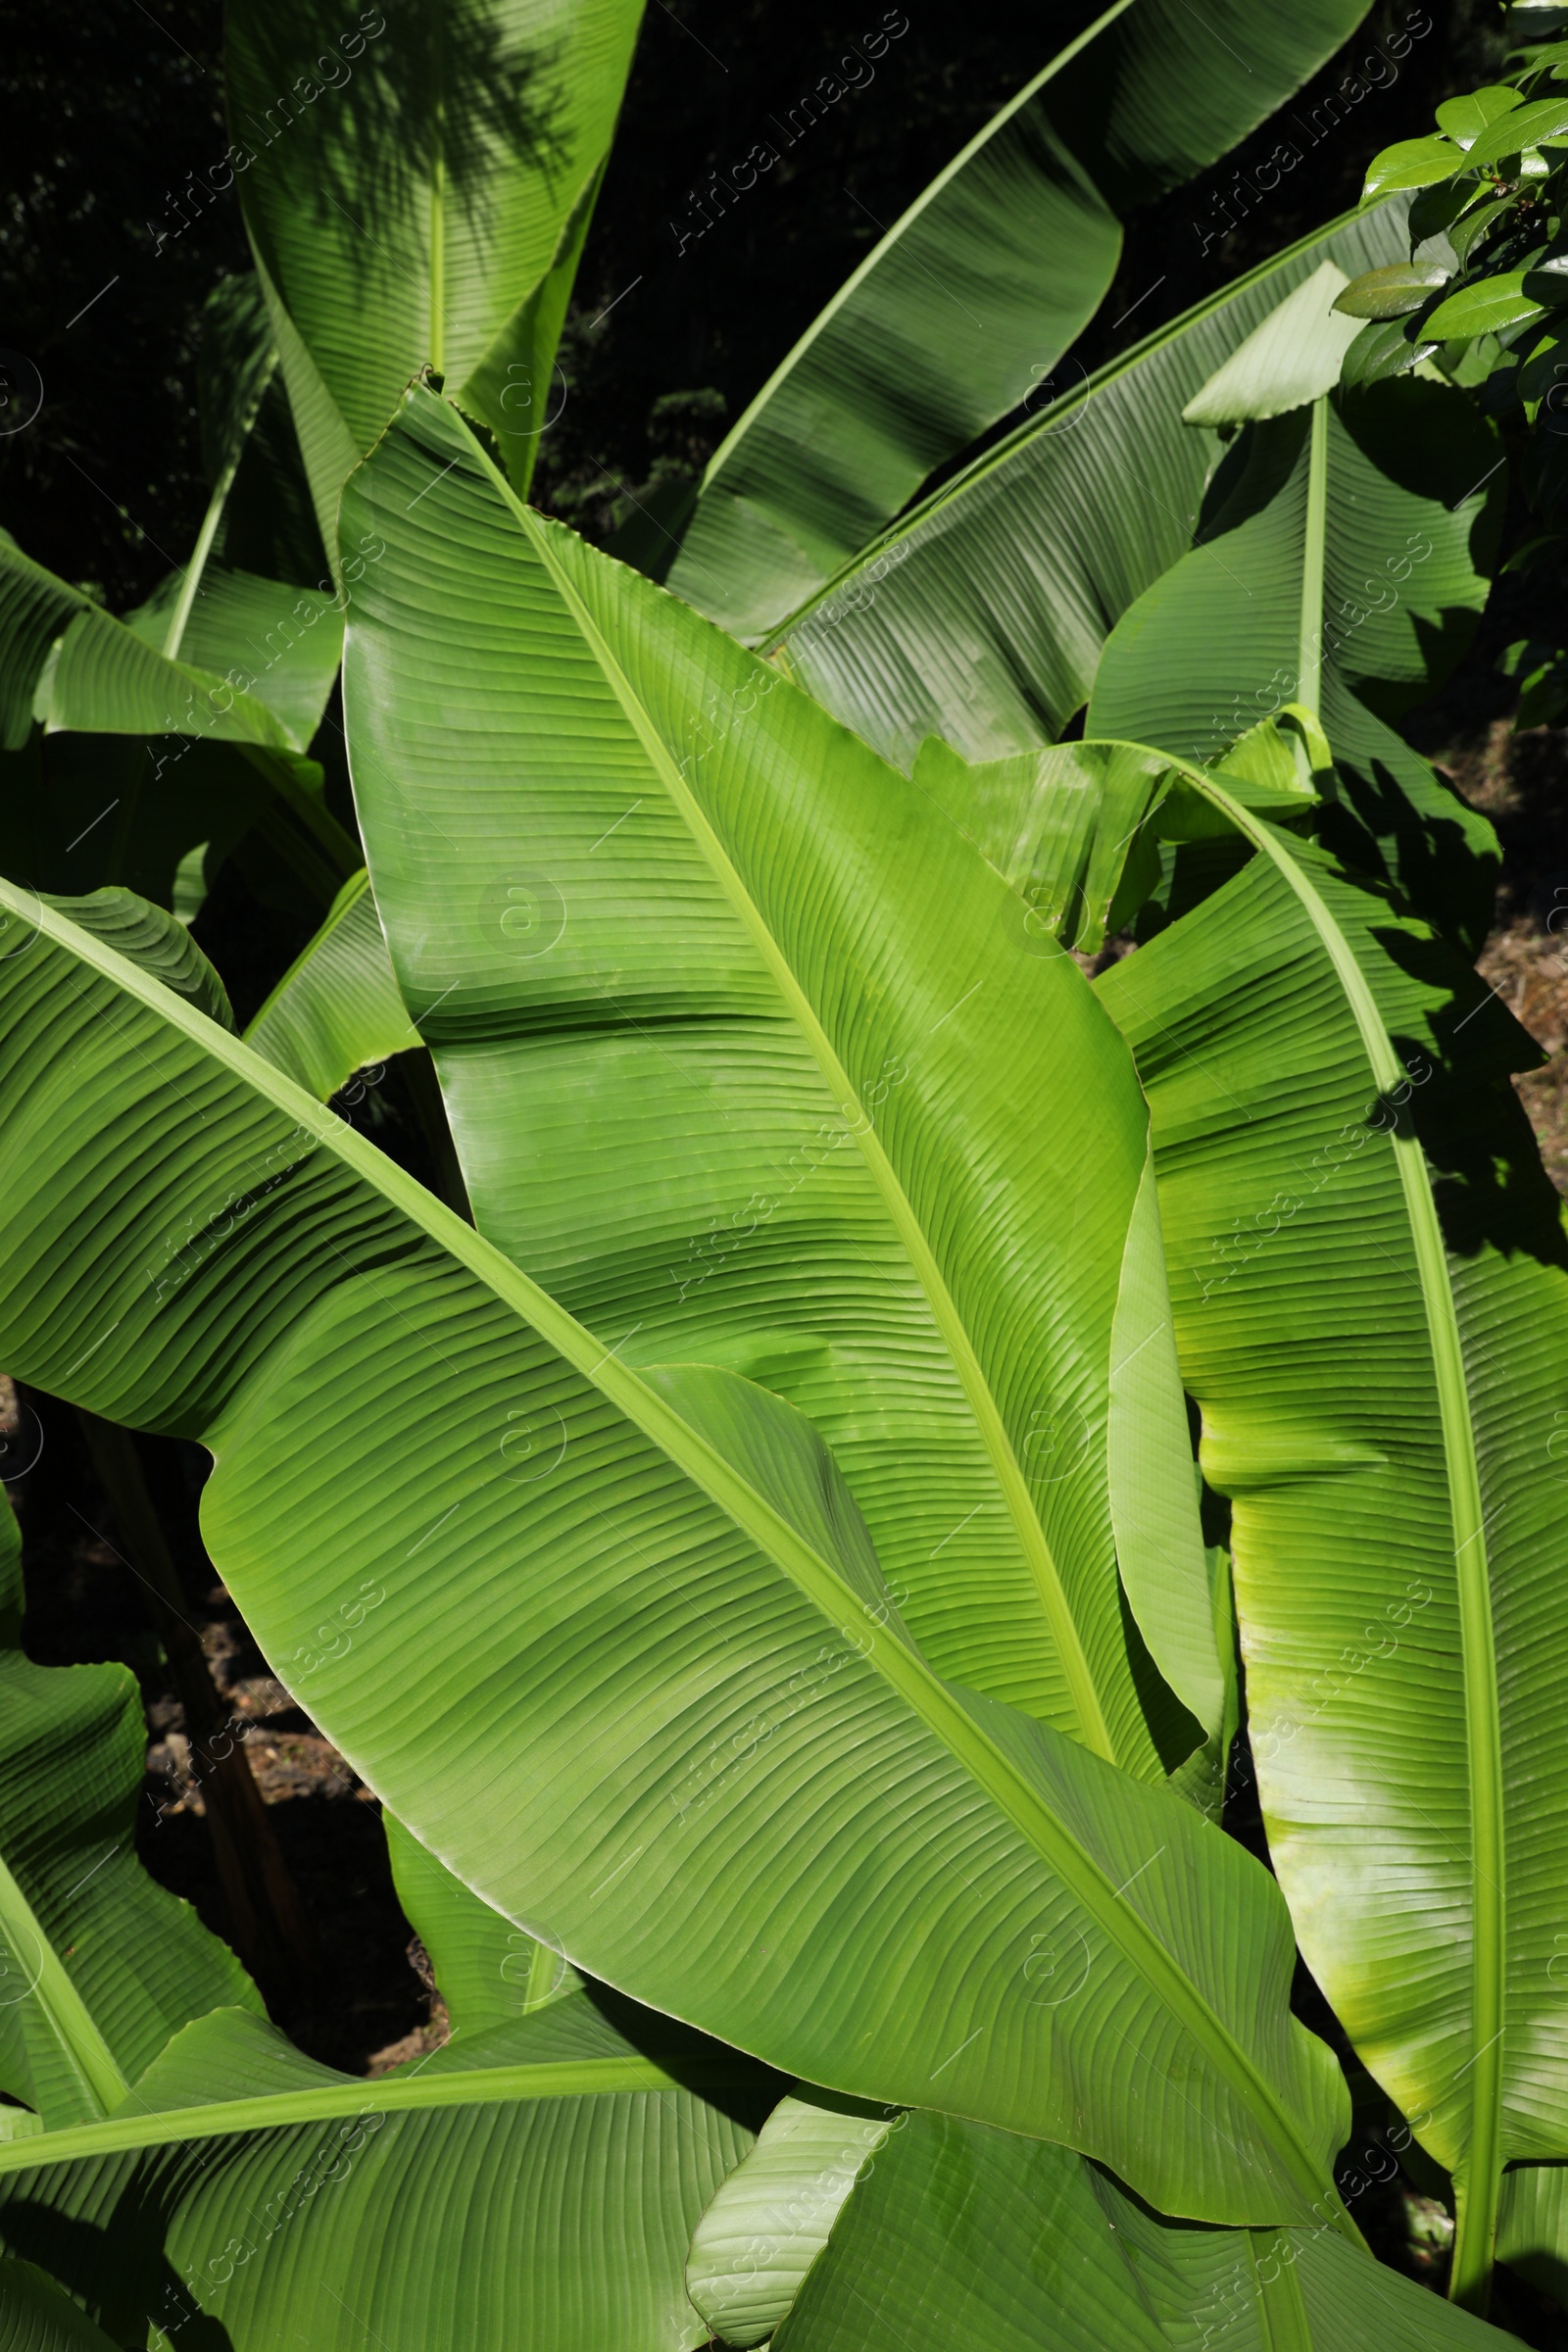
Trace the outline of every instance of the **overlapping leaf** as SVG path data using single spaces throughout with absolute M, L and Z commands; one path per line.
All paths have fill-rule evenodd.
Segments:
M 971 760 L 990 760 L 1054 740 L 1089 696 L 1106 635 L 1137 597 L 1188 552 L 1205 485 L 1222 452 L 1216 435 L 1181 423 L 1182 408 L 1248 334 L 1327 259 L 1348 273 L 1405 257 L 1404 207 L 1396 203 L 1330 224 L 1206 300 L 1066 393 L 911 512 L 776 633 L 793 675 L 865 738 L 906 768 L 926 736 L 941 735 Z
M 1322 0 L 1263 19 L 1241 0 L 1219 0 L 1201 19 L 1181 0 L 1117 0 L 1016 95 L 949 165 L 885 235 L 775 371 L 710 463 L 668 584 L 738 635 L 759 638 L 815 591 L 904 506 L 927 476 L 1020 402 L 1049 388 L 1056 364 L 1098 309 L 1117 270 L 1126 212 L 1179 184 L 1244 137 L 1340 44 L 1365 12 L 1359 0 Z
M 345 697 L 358 806 L 404 997 L 432 1043 L 478 1226 L 630 1362 L 704 1360 L 747 1373 L 806 1409 L 840 1458 L 911 1626 L 941 1673 L 1027 1709 L 1149 1779 L 1162 1770 L 1140 1697 L 1118 1585 L 1105 1438 L 1114 1317 L 1145 1156 L 1146 1112 L 1132 1073 L 1072 962 L 1023 929 L 1022 909 L 928 802 L 772 672 L 676 601 L 522 510 L 448 406 L 419 393 L 347 494 L 345 526 L 384 537 L 389 551 L 356 607 Z M 1164 1504 L 1173 1579 L 1206 1592 L 1190 1482 Z M 1039 1038 L 1034 1087 L 1019 1093 L 1019 1041 Z M 1173 1377 L 1162 1401 L 1184 1456 L 1186 1428 Z
M 1568 2153 L 1568 2029 L 1557 1933 L 1568 1777 L 1551 1726 L 1563 1672 L 1561 1452 L 1568 1279 L 1561 1211 L 1502 1073 L 1537 1054 L 1468 969 L 1424 927 L 1344 880 L 1324 852 L 1237 815 L 1259 854 L 1236 879 L 1096 984 L 1134 1047 L 1152 1108 L 1182 1376 L 1202 1409 L 1204 1475 L 1232 1499 L 1235 1577 L 1253 1746 L 1272 1856 L 1307 1961 L 1369 2067 L 1459 2182 L 1459 2291 L 1476 2294 L 1488 2269 L 1502 2164 Z
M 710 1368 L 630 1370 L 471 1229 L 241 1043 L 62 916 L 4 885 L 0 897 L 34 927 L 0 967 L 8 1235 L 0 1344 L 18 1375 L 122 1420 L 204 1438 L 218 1458 L 202 1511 L 208 1547 L 275 1667 L 408 1826 L 476 1892 L 590 1972 L 800 2074 L 890 2101 L 935 2103 L 1091 2148 L 1166 2207 L 1270 2222 L 1333 2201 L 1324 2167 L 1344 2129 L 1344 2092 L 1329 2053 L 1288 2017 L 1290 1940 L 1276 1888 L 1251 1860 L 1174 1796 L 1140 1785 L 1043 1726 L 941 1683 L 899 1626 L 852 1500 L 808 1424 L 764 1390 Z M 1044 1944 L 1083 1962 L 1042 1995 L 1026 1965 Z

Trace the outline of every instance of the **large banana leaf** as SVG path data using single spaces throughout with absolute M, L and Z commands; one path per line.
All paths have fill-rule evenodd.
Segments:
M 1406 255 L 1405 205 L 1397 200 L 1329 224 L 1195 307 L 1061 396 L 906 515 L 774 633 L 792 674 L 863 737 L 906 768 L 926 737 L 940 734 L 972 760 L 992 760 L 1054 740 L 1089 696 L 1105 637 L 1138 596 L 1188 552 L 1207 480 L 1223 452 L 1217 433 L 1182 423 L 1182 409 L 1248 335 L 1327 259 L 1349 274 Z
M 1121 258 L 1121 220 L 1132 207 L 1167 192 L 1247 135 L 1331 54 L 1366 13 L 1362 0 L 1320 0 L 1264 16 L 1242 0 L 1213 0 L 1200 16 L 1181 0 L 1119 0 L 1059 52 L 941 172 L 884 236 L 776 370 L 710 461 L 668 585 L 738 635 L 760 638 L 816 591 L 905 505 L 928 475 L 1045 383 L 1107 293 Z
M 906 1638 L 832 1458 L 801 1415 L 736 1375 L 700 1367 L 634 1370 L 404 1172 L 223 1029 L 54 909 L 4 884 L 16 948 L 0 966 L 7 1234 L 0 1350 L 19 1376 L 122 1421 L 201 1438 L 217 1457 L 202 1502 L 207 1545 L 274 1667 L 408 1827 L 477 1893 L 591 1973 L 801 2075 L 893 2103 L 935 2104 L 1093 2151 L 1164 2209 L 1251 2223 L 1339 2213 L 1326 2163 L 1345 2132 L 1346 2094 L 1328 2051 L 1288 2015 L 1292 1940 L 1273 1881 L 1177 1797 L 1136 1782 L 1046 1727 L 942 1682 Z M 1030 1968 L 1045 1948 L 1064 1956 L 1045 1994 Z M 520 2023 L 543 2032 L 564 2002 Z
M 1456 2293 L 1484 2294 L 1503 2164 L 1568 2155 L 1568 2015 L 1557 1980 L 1568 1761 L 1553 1726 L 1568 1656 L 1558 1593 L 1568 1566 L 1555 1455 L 1568 1355 L 1568 1255 L 1561 1211 L 1503 1073 L 1540 1057 L 1472 973 L 1423 926 L 1345 879 L 1325 853 L 1231 807 L 1234 823 L 1260 854 L 1218 893 L 1102 978 L 1098 991 L 1134 1046 L 1152 1105 L 1182 1377 L 1202 1410 L 1204 1475 L 1232 1499 L 1235 1577 L 1252 1740 L 1270 1849 L 1307 1962 L 1370 2069 L 1457 2181 Z
M 460 2038 L 370 2082 L 311 2061 L 258 2017 L 220 2008 L 179 2033 L 104 2121 L 0 2144 L 0 2244 L 43 2267 L 93 2309 L 115 2342 L 163 2343 L 193 2320 L 235 2352 L 274 2352 L 308 2315 L 311 2343 L 325 2352 L 361 2352 L 367 2340 L 402 2352 L 468 2342 L 510 2352 L 543 2341 L 609 2351 L 684 2352 L 705 2337 L 681 2285 L 687 2237 L 704 2205 L 752 2136 L 744 2119 L 767 2104 L 766 2077 L 752 2062 L 695 2041 L 664 2019 L 629 2016 L 635 2041 L 577 1992 L 537 2015 Z
M 110 1664 L 44 1669 L 27 1660 L 21 1647 L 22 1591 L 19 1538 L 10 1505 L 0 1503 L 0 2091 L 21 2104 L 0 2107 L 0 2144 L 20 2130 L 98 2121 L 175 2031 L 218 2004 L 261 2004 L 238 1961 L 200 1925 L 193 1911 L 144 1876 L 135 1853 L 135 1824 L 146 1740 L 137 1685 L 128 1670 Z
M 954 2119 L 906 2114 L 891 2126 L 835 2112 L 815 2095 L 788 2099 L 764 2127 L 757 2147 L 722 2185 L 697 2232 L 690 2275 L 694 2299 L 708 2312 L 714 2283 L 705 2253 L 729 2230 L 736 2295 L 712 2308 L 726 2317 L 764 2287 L 777 2352 L 925 2352 L 957 2344 L 1010 2352 L 1193 2352 L 1217 2345 L 1238 2352 L 1495 2352 L 1514 2340 L 1368 2261 L 1325 2229 L 1252 2232 L 1174 2226 L 1129 2198 L 1107 2175 L 1071 2153 Z M 760 2340 L 744 2322 L 733 2341 Z M 804 2262 L 804 2282 L 783 2268 Z
M 1162 1772 L 1124 1626 L 1107 1447 L 1108 1377 L 1146 1157 L 1147 1113 L 1133 1072 L 1071 960 L 1031 955 L 1016 904 L 927 800 L 775 674 L 678 601 L 524 510 L 449 405 L 417 392 L 345 496 L 345 528 L 378 534 L 389 549 L 355 608 L 345 686 L 352 771 L 379 906 L 408 1003 L 432 1044 L 478 1227 L 630 1362 L 700 1360 L 746 1372 L 807 1410 L 841 1460 L 912 1630 L 942 1674 L 1027 1709 L 1149 1779 Z M 1169 1541 L 1162 1575 L 1206 1623 L 1207 1590 L 1175 1373 L 1147 1408 L 1163 1408 L 1181 1460 L 1155 1503 Z M 1124 1547 L 1122 1573 L 1155 1656 L 1162 1647 Z M 1133 1354 L 1148 1335 L 1134 1313 L 1116 1354 Z M 1017 1083 L 1030 1039 L 1040 1094 Z
M 526 482 L 544 426 L 558 407 L 554 353 L 642 12 L 639 0 L 413 0 L 390 16 L 374 7 L 325 39 L 315 0 L 236 0 L 227 13 L 227 102 L 240 190 L 326 547 L 335 549 L 337 495 L 358 455 L 369 448 L 407 380 L 428 364 L 495 433 L 514 478 Z

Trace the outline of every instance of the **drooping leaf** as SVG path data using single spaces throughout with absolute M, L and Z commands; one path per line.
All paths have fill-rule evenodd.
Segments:
M 324 38 L 318 10 L 307 0 L 243 0 L 228 11 L 226 63 L 230 135 L 245 159 L 238 182 L 326 548 L 335 549 L 337 494 L 357 456 L 369 448 L 408 380 L 428 365 L 494 433 L 514 477 L 525 482 L 551 412 L 557 339 L 640 19 L 640 0 L 577 0 L 567 11 L 533 0 L 416 0 L 391 15 L 372 7 Z
M 1568 1251 L 1561 1211 L 1503 1073 L 1539 1056 L 1457 956 L 1373 892 L 1350 886 L 1325 852 L 1235 811 L 1234 822 L 1259 853 L 1225 888 L 1096 983 L 1136 1050 L 1152 1109 L 1182 1377 L 1202 1410 L 1204 1477 L 1232 1501 L 1232 1541 L 1252 1745 L 1271 1851 L 1308 1963 L 1370 2070 L 1458 2182 L 1457 2292 L 1483 2291 L 1504 2162 L 1568 2154 L 1568 2019 L 1553 1973 L 1568 1776 L 1549 1729 L 1562 1674 L 1563 1518 L 1550 1456 L 1568 1331 Z
M 1276 2221 L 1334 2206 L 1325 2164 L 1345 2130 L 1345 2095 L 1330 2054 L 1288 2016 L 1291 1943 L 1274 1883 L 1176 1797 L 1135 1782 L 1044 1726 L 942 1683 L 900 1626 L 852 1500 L 809 1424 L 765 1391 L 712 1368 L 634 1370 L 382 1154 L 226 1032 L 66 919 L 0 885 L 34 929 L 0 968 L 8 1232 L 0 1350 L 19 1376 L 126 1422 L 203 1438 L 217 1458 L 202 1503 L 207 1546 L 274 1667 L 419 1840 L 510 1917 L 588 1969 L 806 2078 L 893 2103 L 933 2103 L 1092 2147 L 1145 2194 L 1211 2217 Z M 1044 2013 L 1024 1963 L 1044 1945 L 1080 1958 Z M 89 1266 L 74 1244 L 85 1220 L 98 1242 Z
M 668 585 L 739 636 L 758 639 L 820 587 L 906 505 L 925 477 L 1027 397 L 1038 405 L 1056 366 L 1108 292 L 1121 255 L 1121 217 L 1193 175 L 1242 138 L 1324 61 L 1365 14 L 1358 0 L 1319 0 L 1263 18 L 1240 0 L 1213 0 L 1200 18 L 1180 0 L 1115 0 L 971 140 L 889 230 L 775 371 L 710 462 Z
M 924 739 L 937 734 L 979 762 L 1054 741 L 1089 696 L 1105 637 L 1138 596 L 1188 552 L 1208 477 L 1223 453 L 1217 435 L 1182 424 L 1181 409 L 1255 327 L 1327 259 L 1350 274 L 1407 256 L 1401 203 L 1332 224 L 1193 309 L 1054 403 L 911 513 L 776 634 L 789 672 L 884 755 L 908 768 Z
M 4 2352 L 118 2352 L 112 2341 L 34 2265 L 6 2258 L 0 2260 L 0 2345 Z

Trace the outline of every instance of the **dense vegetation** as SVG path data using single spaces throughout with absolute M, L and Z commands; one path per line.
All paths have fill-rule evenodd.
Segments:
M 5 1445 L 35 1573 L 0 1513 L 0 2335 L 29 2346 L 697 2345 L 1393 2348 L 1564 2341 L 1568 2249 L 1561 1472 L 1568 1245 L 1513 1078 L 1544 1057 L 1475 968 L 1500 874 L 1496 835 L 1413 745 L 1459 665 L 1556 712 L 1561 509 L 1552 413 L 1566 13 L 1531 3 L 1443 48 L 1426 11 L 1132 0 L 1055 26 L 872 12 L 852 36 L 596 0 L 425 0 L 330 24 L 305 0 L 230 0 L 218 122 L 202 55 L 153 73 L 213 153 L 150 214 L 124 315 L 196 353 L 195 438 L 120 416 L 63 343 L 12 354 L 0 601 L 1 1360 L 18 1385 Z M 257 1788 L 257 1705 L 189 1620 L 203 1562 L 282 1711 L 329 1741 L 367 1874 L 388 1874 L 448 2027 L 366 2066 L 328 1977 L 358 1964 Z M 62 1450 L 150 1593 L 145 1632 L 84 1629 L 38 1574 Z M 177 1725 L 214 1873 L 197 1913 L 144 1818 L 142 1691 Z M 159 506 L 111 528 L 60 486 L 106 464 Z M 146 159 L 115 144 L 91 201 L 122 220 Z M 61 140 L 32 176 L 43 209 L 70 179 Z

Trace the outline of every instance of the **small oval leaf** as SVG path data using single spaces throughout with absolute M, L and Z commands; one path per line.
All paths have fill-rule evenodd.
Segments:
M 1399 317 L 1420 308 L 1432 293 L 1446 283 L 1451 272 L 1436 264 L 1389 264 L 1355 277 L 1337 297 L 1333 308 L 1352 318 L 1379 321 Z
M 1468 160 L 1472 166 L 1494 165 L 1544 140 L 1568 134 L 1568 94 L 1512 110 L 1482 132 L 1469 147 Z
M 1501 85 L 1489 85 L 1473 92 L 1446 101 L 1436 110 L 1436 119 L 1441 130 L 1466 149 L 1496 120 L 1519 107 L 1522 97 L 1518 90 Z
M 1524 291 L 1525 270 L 1513 270 L 1460 288 L 1440 305 L 1425 322 L 1428 333 L 1441 340 L 1459 341 L 1484 332 L 1496 332 L 1544 314 L 1545 306 Z
M 1363 204 L 1395 191 L 1422 187 L 1448 179 L 1466 161 L 1465 150 L 1449 140 L 1436 135 L 1397 142 L 1377 154 L 1368 170 L 1361 199 Z

